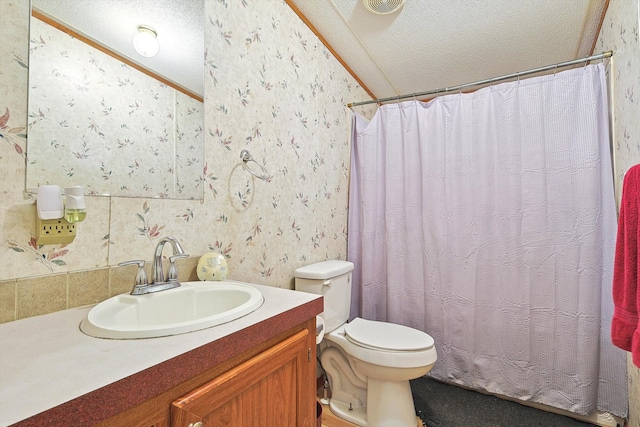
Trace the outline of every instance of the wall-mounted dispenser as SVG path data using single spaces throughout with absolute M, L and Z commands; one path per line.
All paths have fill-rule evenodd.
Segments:
M 37 188 L 37 212 L 38 218 L 45 220 L 62 218 L 64 210 L 60 188 L 56 185 L 44 185 Z
M 35 235 L 37 245 L 72 243 L 76 235 L 76 228 L 75 223 L 84 220 L 86 213 L 84 199 L 84 191 L 82 187 L 71 187 L 65 189 L 67 206 L 65 207 L 63 203 L 60 188 L 55 185 L 45 185 L 39 187 L 37 193 L 36 208 L 37 214 L 36 218 Z
M 86 211 L 84 197 L 84 190 L 82 186 L 66 187 L 65 190 L 65 203 L 64 218 L 70 223 L 82 222 L 86 217 Z

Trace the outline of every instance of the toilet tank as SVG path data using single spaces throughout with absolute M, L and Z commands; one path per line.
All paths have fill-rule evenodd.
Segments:
M 330 260 L 304 266 L 296 269 L 294 273 L 296 290 L 316 294 L 323 295 L 324 299 L 324 311 L 319 315 L 324 319 L 326 326 L 326 332 L 332 331 L 347 321 L 349 317 L 351 300 L 351 279 L 354 266 L 350 261 Z

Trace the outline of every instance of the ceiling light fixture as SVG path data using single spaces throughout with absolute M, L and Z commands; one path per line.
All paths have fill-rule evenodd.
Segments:
M 133 45 L 136 51 L 141 55 L 145 57 L 153 57 L 158 53 L 159 49 L 159 44 L 157 39 L 157 35 L 156 31 L 152 28 L 144 25 L 140 25 L 136 34 L 133 39 Z
M 404 4 L 404 0 L 363 0 L 365 7 L 371 12 L 376 14 L 383 15 L 389 14 L 395 12 L 401 8 L 402 8 Z

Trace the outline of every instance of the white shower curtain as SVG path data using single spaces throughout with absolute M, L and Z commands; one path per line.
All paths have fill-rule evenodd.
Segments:
M 450 94 L 425 103 L 414 101 L 382 106 L 370 121 L 354 115 L 349 223 L 349 259 L 355 263 L 352 316 L 395 322 L 428 332 L 435 340 L 439 358 L 430 375 L 443 380 L 515 398 L 547 404 L 584 415 L 600 409 L 626 417 L 628 404 L 625 353 L 613 347 L 608 336 L 612 311 L 611 282 L 616 225 L 616 215 L 610 159 L 604 65 L 600 64 L 545 76 L 491 86 L 469 94 Z

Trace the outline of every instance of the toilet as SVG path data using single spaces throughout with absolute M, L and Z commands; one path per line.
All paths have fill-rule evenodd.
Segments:
M 320 343 L 320 363 L 327 375 L 331 390 L 330 410 L 337 416 L 359 426 L 376 427 L 416 427 L 417 421 L 409 380 L 425 375 L 435 364 L 437 356 L 433 338 L 424 332 L 398 324 L 356 318 L 347 323 L 349 316 L 351 296 L 351 282 L 353 263 L 339 260 L 331 260 L 303 266 L 295 270 L 295 290 L 324 295 L 324 310 L 319 321 L 325 325 L 324 339 Z

